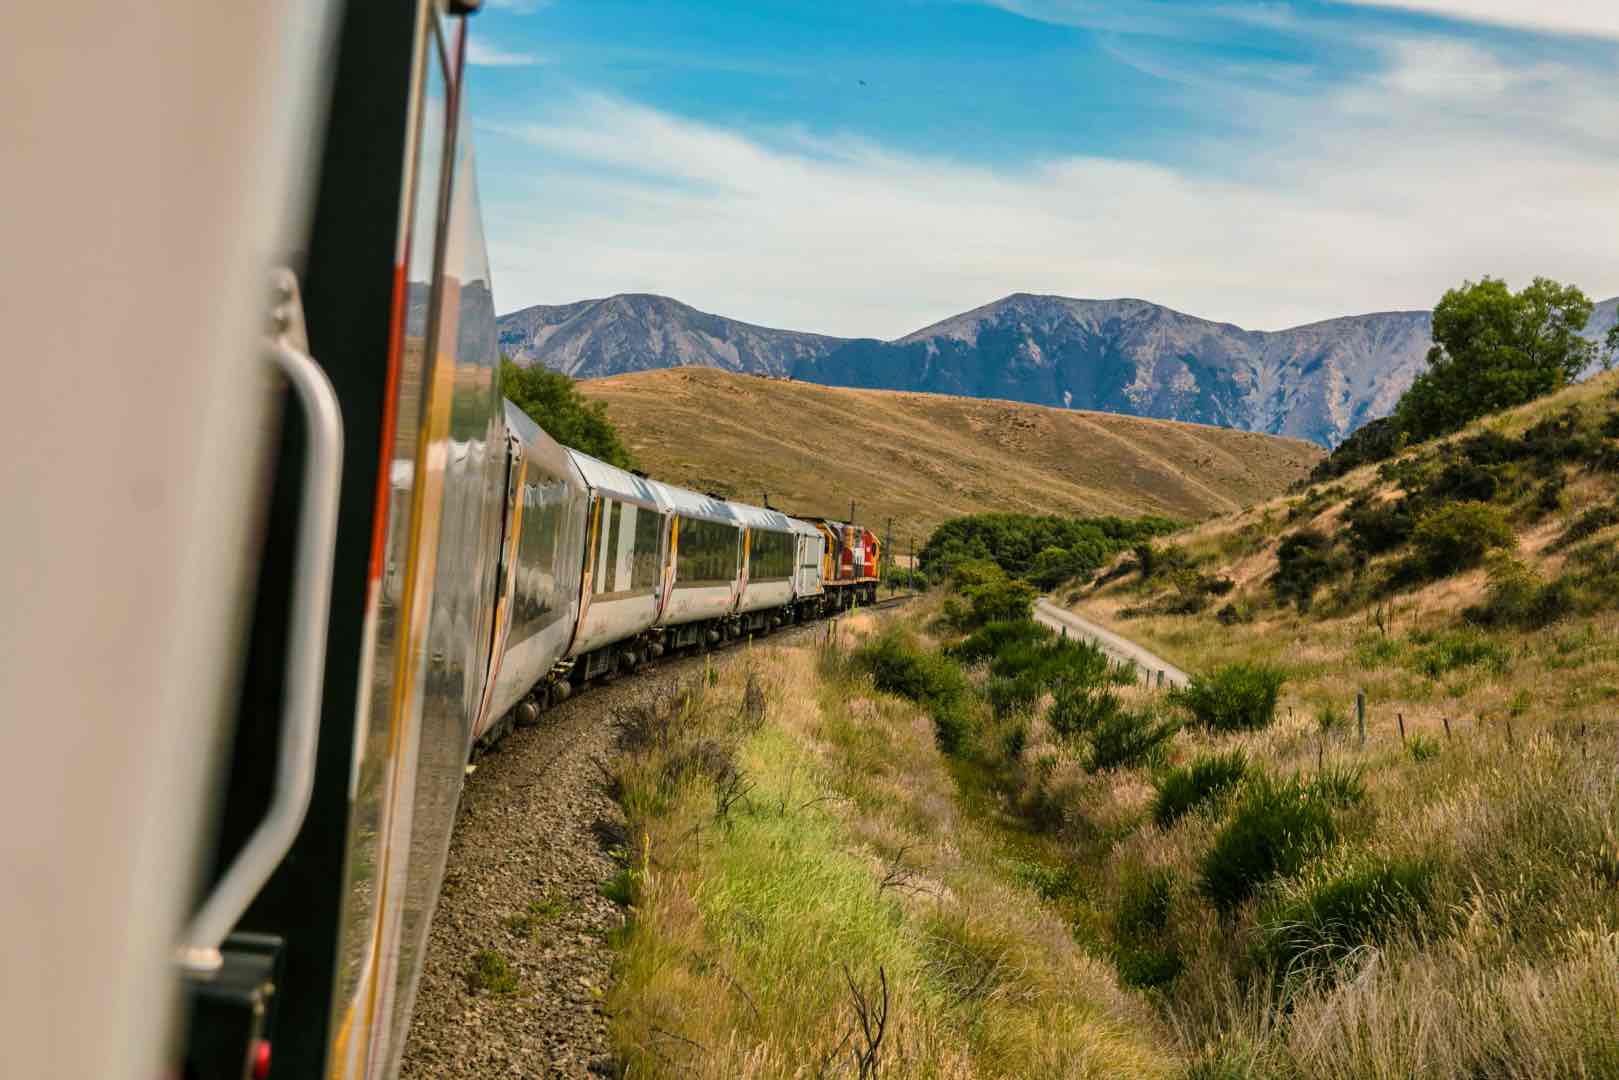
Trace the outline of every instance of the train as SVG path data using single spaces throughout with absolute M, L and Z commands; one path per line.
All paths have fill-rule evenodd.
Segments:
M 535 723 L 543 711 L 594 681 L 612 678 L 670 653 L 702 649 L 876 602 L 882 542 L 865 526 L 823 518 L 799 519 L 779 511 L 667 484 L 559 445 L 514 403 L 503 405 L 506 490 L 495 588 L 484 617 L 495 627 L 491 668 L 472 732 L 474 750 L 486 749 L 520 724 Z M 398 567 L 389 567 L 388 603 L 400 600 Z
M 39 1078 L 382 1078 L 397 1075 L 468 758 L 581 688 L 667 655 L 771 630 L 875 598 L 881 544 L 859 523 L 786 513 L 658 482 L 560 446 L 503 395 L 492 285 L 467 110 L 471 0 L 305 0 L 245 5 L 167 0 L 162 5 L 30 5 L 0 49 L 31 95 L 8 171 L 8 340 L 5 504 L 17 512 L 0 541 L 12 588 L 0 618 L 0 845 L 13 885 L 0 893 L 0 1003 L 9 1074 Z

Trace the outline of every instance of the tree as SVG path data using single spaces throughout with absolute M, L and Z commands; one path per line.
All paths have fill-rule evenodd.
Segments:
M 607 416 L 605 403 L 588 401 L 578 390 L 572 378 L 536 365 L 524 369 L 504 358 L 501 365 L 501 385 L 503 394 L 558 442 L 621 468 L 635 469 L 635 461 Z
M 1540 278 L 1514 295 L 1502 280 L 1487 277 L 1446 292 L 1432 315 L 1434 344 L 1427 356 L 1428 370 L 1420 374 L 1396 407 L 1399 428 L 1414 442 L 1453 431 L 1481 415 L 1522 404 L 1566 386 L 1596 357 L 1597 345 L 1580 335 L 1594 307 L 1579 288 Z

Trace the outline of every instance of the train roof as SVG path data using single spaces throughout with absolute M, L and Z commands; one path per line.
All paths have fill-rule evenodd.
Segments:
M 721 499 L 687 489 L 654 481 L 648 481 L 658 488 L 667 506 L 680 516 L 714 521 L 734 526 L 742 524 L 731 504 Z
M 728 504 L 741 522 L 750 527 L 782 532 L 793 532 L 791 519 L 781 512 L 771 509 L 758 507 L 748 504 L 732 502 Z
M 668 486 L 615 466 L 573 449 L 566 450 L 590 488 L 617 499 L 636 502 L 663 510 L 670 508 L 665 496 Z
M 523 445 L 525 457 L 532 467 L 553 477 L 563 479 L 570 487 L 577 488 L 582 484 L 580 470 L 570 465 L 569 452 L 556 441 L 510 400 L 504 400 L 505 419 L 508 430 Z

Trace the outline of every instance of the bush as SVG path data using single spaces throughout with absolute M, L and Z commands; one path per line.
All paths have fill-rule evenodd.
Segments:
M 1384 417 L 1367 423 L 1349 435 L 1331 454 L 1312 469 L 1309 480 L 1313 483 L 1334 479 L 1361 465 L 1386 460 L 1403 450 L 1407 440 L 1393 417 Z
M 1428 636 L 1424 644 L 1412 655 L 1414 669 L 1432 678 L 1436 678 L 1463 667 L 1482 665 L 1495 672 L 1503 671 L 1510 656 L 1504 647 L 1482 634 L 1474 631 Z
M 857 665 L 871 674 L 877 689 L 907 698 L 924 706 L 935 720 L 935 733 L 941 749 L 951 753 L 958 748 L 967 726 L 965 702 L 968 684 L 958 665 L 947 658 L 924 649 L 909 635 L 895 628 L 863 644 L 854 654 Z
M 1312 856 L 1329 846 L 1337 837 L 1329 800 L 1319 790 L 1295 777 L 1280 781 L 1262 773 L 1248 780 L 1230 820 L 1222 827 L 1200 862 L 1198 889 L 1222 914 L 1231 912 L 1271 879 L 1296 873 Z
M 1151 516 L 1130 519 L 1109 516 L 1089 518 L 996 512 L 956 517 L 938 526 L 918 554 L 920 565 L 933 578 L 951 575 L 962 561 L 990 560 L 1009 576 L 1048 581 L 1047 588 L 1063 580 L 1088 574 L 1131 545 L 1174 530 L 1179 524 L 1164 518 Z
M 1114 958 L 1122 983 L 1143 990 L 1165 985 L 1178 976 L 1184 965 L 1176 948 L 1162 944 L 1171 908 L 1174 883 L 1170 871 L 1159 869 L 1132 874 L 1123 881 L 1120 899 L 1113 917 L 1113 930 L 1116 943 Z
M 945 649 L 947 654 L 963 662 L 972 663 L 996 656 L 1012 646 L 1030 646 L 1043 644 L 1056 635 L 1050 628 L 1031 619 L 994 621 L 987 623 L 959 642 Z
M 1035 694 L 1049 690 L 1054 692 L 1063 687 L 1087 687 L 1103 685 L 1114 677 L 1107 655 L 1095 644 L 1076 638 L 1047 638 L 1009 644 L 1000 651 L 990 665 L 991 675 L 1002 678 L 1026 678 L 1035 689 Z
M 1441 577 L 1479 565 L 1491 550 L 1512 547 L 1516 541 L 1512 530 L 1499 510 L 1479 502 L 1459 502 L 1442 507 L 1423 516 L 1416 525 L 1412 538 L 1417 566 L 1431 577 Z
M 1383 503 L 1363 495 L 1357 498 L 1346 510 L 1344 517 L 1352 542 L 1357 550 L 1367 555 L 1381 554 L 1399 547 L 1408 541 L 1415 527 L 1415 520 L 1407 498 Z
M 1112 720 L 1121 710 L 1120 700 L 1112 691 L 1104 687 L 1068 686 L 1060 690 L 1047 714 L 1047 723 L 1058 736 L 1068 738 L 1087 733 Z
M 1280 603 L 1293 603 L 1300 612 L 1309 611 L 1315 592 L 1346 569 L 1346 562 L 1337 554 L 1332 539 L 1317 531 L 1307 528 L 1283 537 L 1278 547 L 1277 557 L 1278 567 L 1269 584 Z
M 1167 828 L 1191 811 L 1235 789 L 1247 772 L 1248 761 L 1243 750 L 1238 748 L 1226 753 L 1199 756 L 1189 765 L 1170 769 L 1159 777 L 1155 785 L 1156 791 L 1151 807 L 1152 818 L 1158 827 Z
M 1034 587 L 1023 581 L 1006 580 L 977 587 L 968 594 L 972 625 L 978 626 L 995 621 L 1029 620 L 1037 592 Z
M 1171 720 L 1159 720 L 1151 709 L 1137 711 L 1118 711 L 1100 721 L 1088 736 L 1091 752 L 1087 770 L 1093 772 L 1121 768 L 1135 768 L 1161 759 L 1165 743 L 1176 733 L 1177 725 Z
M 1274 721 L 1276 704 L 1286 676 L 1280 670 L 1263 665 L 1239 663 L 1225 666 L 1208 675 L 1194 675 L 1186 687 L 1172 692 L 1170 701 L 1188 710 L 1199 725 L 1209 730 L 1225 732 L 1266 728 Z
M 1566 578 L 1544 583 L 1533 570 L 1515 558 L 1500 553 L 1489 564 L 1487 593 L 1484 603 L 1467 608 L 1462 614 L 1468 621 L 1484 626 L 1515 626 L 1534 629 L 1543 628 L 1570 613 L 1576 604 L 1573 585 Z
M 1322 867 L 1293 889 L 1267 906 L 1261 915 L 1262 937 L 1256 952 L 1260 963 L 1282 975 L 1304 968 L 1317 970 L 1339 964 L 1361 946 L 1385 940 L 1394 929 L 1419 917 L 1428 905 L 1434 871 L 1430 863 L 1418 861 L 1365 861 L 1346 866 Z

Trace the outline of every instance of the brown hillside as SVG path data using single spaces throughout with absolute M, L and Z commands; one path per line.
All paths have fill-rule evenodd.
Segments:
M 846 515 L 852 497 L 860 520 L 877 523 L 894 516 L 896 539 L 914 533 L 918 545 L 939 522 L 956 515 L 988 510 L 1129 515 L 1156 513 L 1194 521 L 1272 497 L 1305 474 L 1323 452 L 1306 442 L 1207 426 L 953 396 L 839 388 L 681 367 L 580 382 L 584 395 L 602 401 L 644 469 L 659 479 L 757 502 L 768 492 L 772 505 L 806 514 Z

